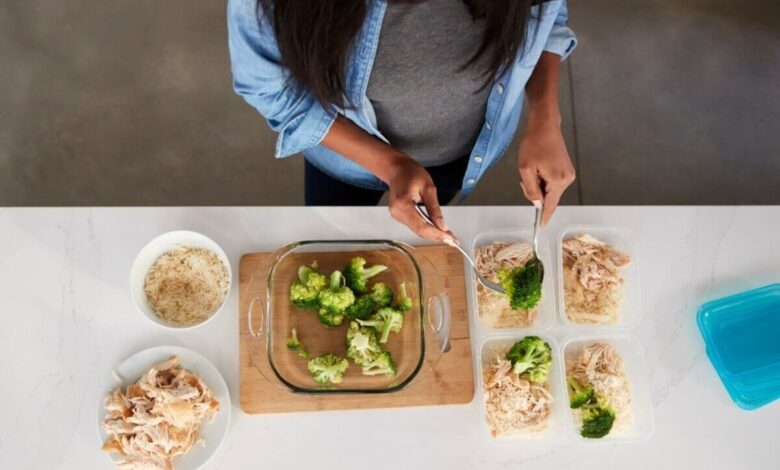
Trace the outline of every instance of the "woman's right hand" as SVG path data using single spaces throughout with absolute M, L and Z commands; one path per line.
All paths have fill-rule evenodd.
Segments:
M 436 188 L 430 175 L 427 170 L 404 153 L 392 147 L 371 135 L 344 116 L 339 115 L 322 141 L 324 146 L 350 159 L 375 175 L 389 186 L 389 211 L 393 218 L 407 226 L 420 237 L 430 240 L 450 244 L 456 241 L 445 224 L 442 212 L 437 199 Z M 417 212 L 415 206 L 422 202 L 436 226 L 428 225 Z
M 438 201 L 436 188 L 430 175 L 426 169 L 410 158 L 397 159 L 392 163 L 388 180 L 389 190 L 389 212 L 395 220 L 405 225 L 421 238 L 451 244 L 455 242 L 454 237 L 447 227 Z M 415 206 L 420 203 L 424 204 L 430 217 L 434 221 L 435 227 L 429 224 L 418 214 Z

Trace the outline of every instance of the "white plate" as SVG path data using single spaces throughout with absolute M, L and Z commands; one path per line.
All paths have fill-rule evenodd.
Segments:
M 102 423 L 106 415 L 103 400 L 108 394 L 119 386 L 125 387 L 137 381 L 140 376 L 156 363 L 162 362 L 175 355 L 179 358 L 182 367 L 200 376 L 204 383 L 211 388 L 220 404 L 220 408 L 211 423 L 206 422 L 202 423 L 199 434 L 205 441 L 205 445 L 196 444 L 187 454 L 176 457 L 174 461 L 176 470 L 196 470 L 202 468 L 218 450 L 226 435 L 230 421 L 231 407 L 230 395 L 225 381 L 214 365 L 198 353 L 182 347 L 174 346 L 158 346 L 141 351 L 128 358 L 113 370 L 124 380 L 120 383 L 109 373 L 99 402 L 97 421 L 101 446 L 110 436 L 102 429 Z M 121 458 L 117 453 L 107 454 L 115 463 Z

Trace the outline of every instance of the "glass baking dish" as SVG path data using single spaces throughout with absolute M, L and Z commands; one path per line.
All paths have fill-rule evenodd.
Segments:
M 293 392 L 306 394 L 387 393 L 400 390 L 418 381 L 434 368 L 442 354 L 449 349 L 450 309 L 443 281 L 432 262 L 412 246 L 389 240 L 358 240 L 354 241 L 302 241 L 289 244 L 269 255 L 254 271 L 246 288 L 249 294 L 240 307 L 246 311 L 250 335 L 249 352 L 254 365 L 266 379 Z M 327 328 L 319 322 L 316 313 L 294 307 L 289 300 L 290 285 L 298 279 L 298 267 L 317 261 L 319 272 L 326 274 L 343 268 L 356 255 L 367 259 L 367 265 L 382 264 L 390 268 L 371 280 L 385 282 L 397 293 L 400 282 L 405 282 L 407 294 L 413 299 L 413 309 L 405 314 L 402 331 L 392 335 L 383 347 L 391 353 L 397 369 L 396 377 L 365 376 L 352 361 L 341 383 L 323 387 L 314 382 L 307 368 L 307 361 L 285 346 L 294 326 L 300 340 L 308 350 L 310 358 L 327 352 L 346 358 L 345 334 L 350 321 L 346 317 L 339 327 Z

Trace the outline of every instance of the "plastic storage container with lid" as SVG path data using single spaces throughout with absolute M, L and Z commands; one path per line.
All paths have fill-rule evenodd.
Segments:
M 400 390 L 418 381 L 434 368 L 442 354 L 449 349 L 450 310 L 442 279 L 433 264 L 418 250 L 406 244 L 388 240 L 361 240 L 357 241 L 302 241 L 287 245 L 268 256 L 249 281 L 248 292 L 253 292 L 239 308 L 246 310 L 251 336 L 248 348 L 253 364 L 266 379 L 295 393 L 321 394 L 356 393 L 388 393 Z M 327 328 L 319 322 L 317 313 L 293 307 L 289 299 L 290 284 L 298 280 L 298 268 L 316 261 L 319 273 L 328 274 L 335 270 L 342 270 L 354 256 L 364 257 L 368 266 L 379 264 L 387 266 L 388 270 L 370 280 L 388 283 L 397 295 L 400 284 L 404 281 L 407 293 L 413 300 L 413 309 L 405 314 L 403 327 L 399 333 L 391 333 L 389 341 L 383 347 L 391 353 L 397 369 L 396 377 L 364 375 L 352 361 L 341 383 L 325 387 L 315 384 L 307 367 L 307 362 L 285 346 L 294 326 L 299 339 L 308 350 L 310 358 L 327 352 L 346 358 L 346 331 L 350 321 L 347 317 L 338 328 Z
M 706 303 L 701 306 L 697 315 L 697 322 L 705 343 L 707 355 L 732 399 L 740 407 L 747 410 L 754 410 L 771 402 L 780 397 L 780 322 L 780 284 L 773 284 Z

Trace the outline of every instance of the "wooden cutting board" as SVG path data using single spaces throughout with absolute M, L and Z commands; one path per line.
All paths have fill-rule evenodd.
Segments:
M 455 249 L 444 246 L 426 246 L 418 248 L 436 267 L 443 280 L 450 302 L 452 316 L 451 333 L 451 349 L 441 357 L 435 369 L 420 381 L 401 391 L 385 394 L 349 395 L 314 395 L 296 394 L 267 380 L 253 365 L 247 345 L 254 339 L 249 333 L 247 325 L 246 308 L 239 308 L 239 351 L 240 401 L 242 409 L 248 414 L 351 409 L 443 405 L 470 403 L 474 395 L 474 386 L 463 263 L 462 257 Z M 259 271 L 268 253 L 252 253 L 242 256 L 239 266 L 239 305 L 244 306 L 255 297 L 265 298 L 266 285 L 262 282 L 249 282 Z

